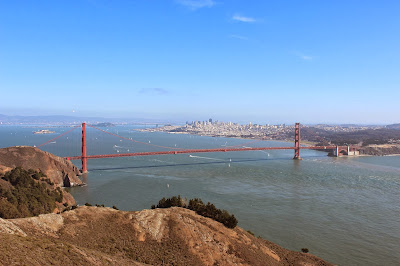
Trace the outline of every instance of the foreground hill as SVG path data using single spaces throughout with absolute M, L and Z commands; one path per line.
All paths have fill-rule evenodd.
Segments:
M 74 210 L 58 214 L 47 214 L 36 217 L 7 220 L 0 219 L 0 261 L 6 265 L 27 263 L 31 265 L 56 264 L 70 265 L 74 264 L 85 265 L 115 264 L 122 265 L 142 265 L 146 264 L 155 265 L 332 265 L 310 254 L 290 251 L 268 241 L 255 237 L 238 227 L 230 229 L 215 221 L 198 215 L 193 211 L 177 207 L 165 209 L 145 210 L 138 212 L 130 212 L 120 211 L 109 208 L 83 206 Z

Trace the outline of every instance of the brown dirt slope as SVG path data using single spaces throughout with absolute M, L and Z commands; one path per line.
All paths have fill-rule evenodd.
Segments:
M 77 176 L 79 172 L 78 168 L 69 161 L 65 159 L 40 150 L 40 149 L 28 146 L 19 146 L 0 149 L 0 174 L 10 170 L 15 167 L 20 166 L 27 170 L 29 169 L 40 170 L 47 175 L 50 180 L 58 186 L 66 186 L 67 180 L 74 185 L 79 185 L 83 183 Z
M 118 211 L 110 208 L 92 207 L 85 206 L 60 214 L 47 214 L 37 217 L 9 220 L 0 220 L 0 264 L 24 264 L 41 265 L 45 264 L 86 265 L 98 265 L 102 264 L 121 265 L 141 265 L 141 263 L 153 265 L 332 265 L 312 255 L 287 250 L 275 244 L 253 236 L 240 228 L 230 229 L 215 221 L 198 215 L 192 211 L 180 208 L 145 210 L 138 212 L 130 212 Z

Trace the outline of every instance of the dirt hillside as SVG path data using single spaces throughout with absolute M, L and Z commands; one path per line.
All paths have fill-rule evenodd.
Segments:
M 47 214 L 36 217 L 8 220 L 0 219 L 0 264 L 8 265 L 13 264 L 20 264 L 41 265 L 45 264 L 82 265 L 149 265 L 293 265 L 332 265 L 312 255 L 290 251 L 268 241 L 255 237 L 238 227 L 230 229 L 215 221 L 198 215 L 190 210 L 176 207 L 165 209 L 145 210 L 138 212 L 127 212 L 101 207 L 88 207 L 84 206 L 61 214 Z

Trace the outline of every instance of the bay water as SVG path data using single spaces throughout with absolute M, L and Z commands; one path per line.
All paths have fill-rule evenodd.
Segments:
M 100 159 L 88 160 L 88 173 L 82 176 L 86 186 L 69 189 L 79 205 L 87 203 L 115 206 L 122 210 L 137 211 L 148 208 L 162 198 L 177 195 L 188 198 L 200 198 L 204 201 L 214 203 L 217 208 L 225 209 L 236 216 L 242 228 L 291 250 L 299 251 L 303 248 L 308 248 L 312 254 L 338 265 L 400 265 L 400 156 L 372 157 L 346 157 L 338 158 L 328 157 L 324 151 L 301 150 L 302 161 L 292 160 L 293 150 L 281 150 L 169 155 Z M 178 149 L 236 147 L 293 146 L 293 142 L 263 141 L 253 142 L 249 140 L 136 131 L 140 126 L 125 125 L 101 129 L 127 138 L 123 140 L 88 127 L 88 155 L 168 150 L 162 146 Z M 41 126 L 12 126 L 0 125 L 0 148 L 19 145 L 39 145 L 71 129 L 70 127 Z M 45 145 L 41 149 L 62 156 L 80 155 L 80 128 Z M 39 129 L 54 130 L 54 134 L 32 134 Z M 72 161 L 79 167 L 80 161 Z

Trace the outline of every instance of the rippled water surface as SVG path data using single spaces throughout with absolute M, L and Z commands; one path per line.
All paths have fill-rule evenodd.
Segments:
M 298 251 L 302 248 L 308 248 L 312 253 L 338 265 L 398 265 L 400 258 L 400 157 L 377 157 L 333 158 L 327 157 L 325 152 L 315 151 L 302 151 L 302 161 L 291 160 L 294 151 L 254 151 L 250 152 L 215 153 L 151 156 L 88 160 L 89 173 L 83 180 L 89 185 L 70 189 L 79 204 L 86 203 L 112 205 L 124 210 L 139 210 L 149 207 L 163 197 L 178 195 L 189 198 L 198 197 L 232 213 L 238 218 L 241 227 L 287 248 Z M 175 148 L 217 148 L 236 145 L 249 147 L 262 146 L 292 146 L 292 143 L 265 141 L 251 143 L 247 140 L 158 133 L 147 133 L 132 131 L 133 126 L 117 126 L 106 130 L 147 144 L 167 146 Z M 15 145 L 38 145 L 70 129 L 66 128 L 6 126 L 0 126 L 0 148 Z M 115 138 L 90 128 L 88 134 L 88 154 L 115 153 L 164 150 L 166 149 Z M 78 128 L 71 133 L 41 148 L 61 156 L 80 154 L 80 133 Z M 51 135 L 35 135 L 31 133 L 39 129 L 51 129 L 58 133 Z M 80 161 L 73 161 L 79 167 Z

